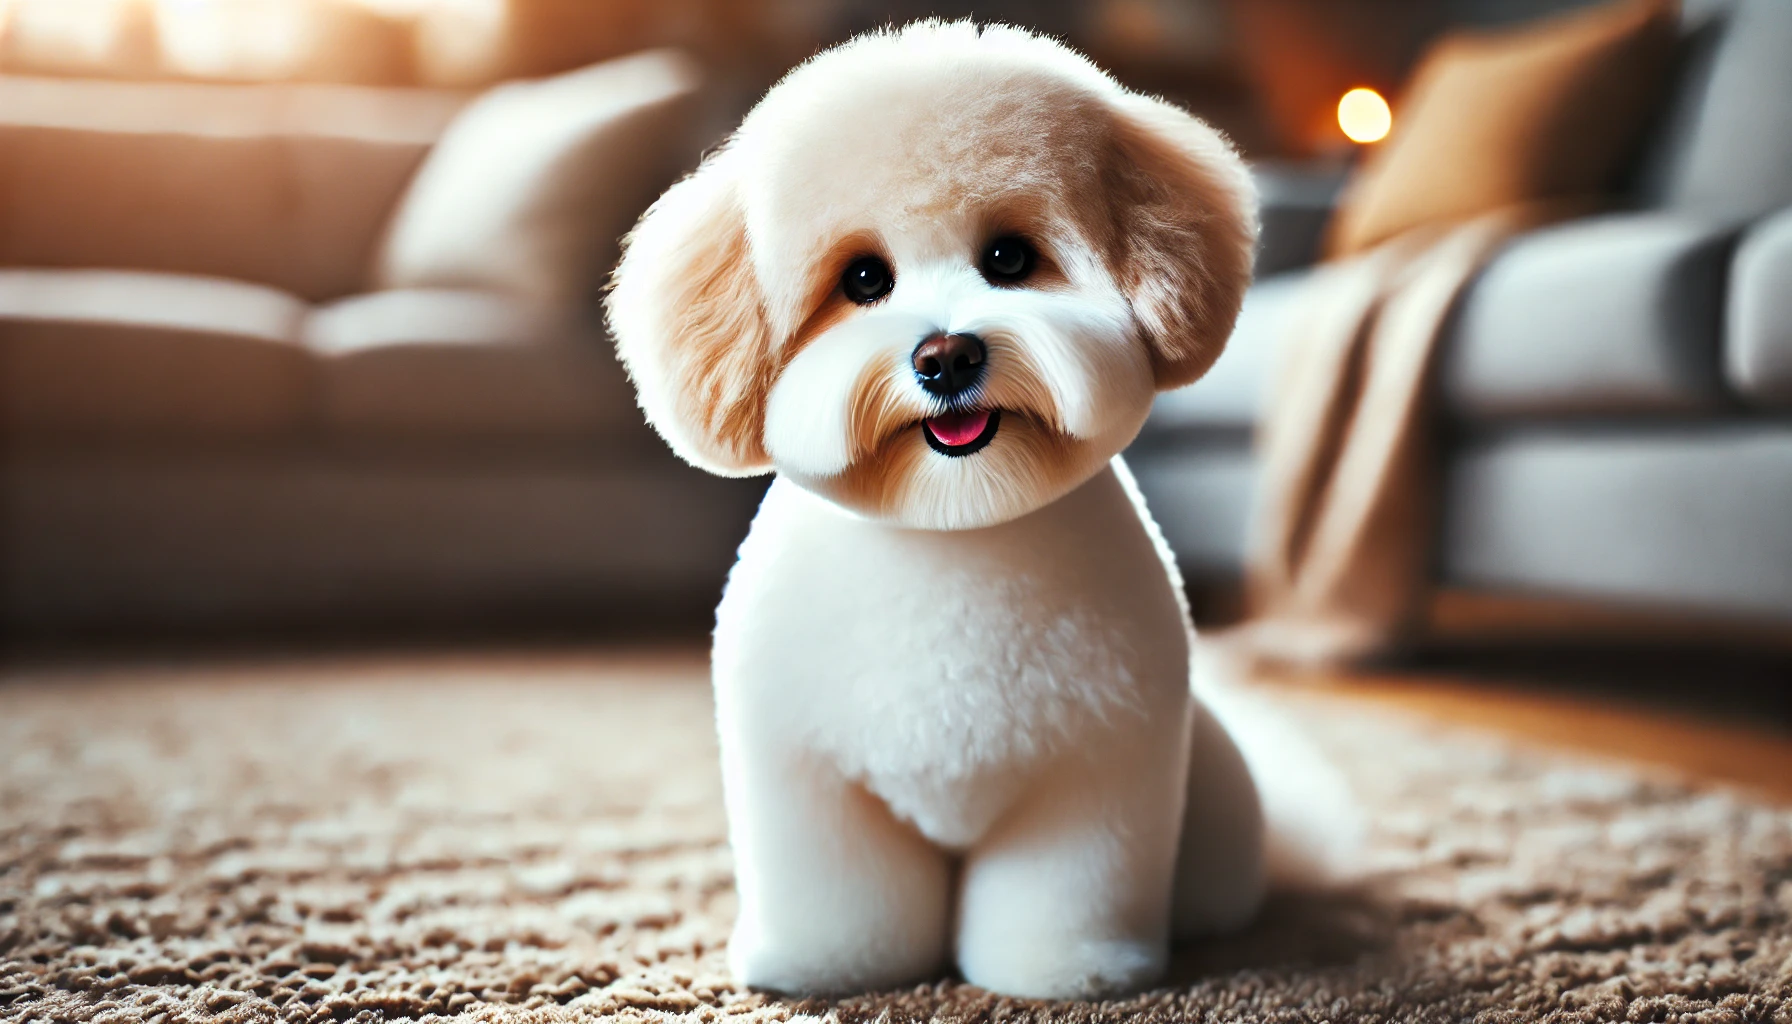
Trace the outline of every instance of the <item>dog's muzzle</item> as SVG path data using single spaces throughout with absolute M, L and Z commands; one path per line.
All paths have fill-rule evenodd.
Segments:
M 912 365 L 918 381 L 926 391 L 951 403 L 949 410 L 923 421 L 922 430 L 928 445 L 938 453 L 954 457 L 974 454 L 988 445 L 999 427 L 1000 410 L 966 407 L 961 401 L 982 381 L 987 361 L 987 349 L 982 340 L 972 334 L 934 334 L 923 340 L 912 353 Z

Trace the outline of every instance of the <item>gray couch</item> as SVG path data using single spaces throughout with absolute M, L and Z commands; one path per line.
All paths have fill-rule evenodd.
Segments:
M 434 174 L 435 207 L 408 207 L 474 98 L 455 92 L 334 87 L 148 84 L 0 76 L 0 622 L 9 632 L 464 619 L 549 612 L 585 621 L 659 600 L 711 599 L 757 498 L 753 486 L 712 479 L 679 464 L 643 425 L 593 305 L 622 233 L 699 150 L 693 77 L 675 55 L 658 54 L 490 97 L 528 107 L 527 116 L 488 106 L 487 129 L 518 133 L 489 166 Z M 522 143 L 546 147 L 540 177 L 524 180 Z M 563 295 L 531 294 L 532 287 L 562 272 L 572 277 Z M 562 213 L 580 188 L 597 188 L 577 220 Z M 478 164 L 481 141 L 461 139 Z M 420 223 L 397 228 L 401 207 Z M 516 231 L 493 222 L 510 209 Z
M 1447 332 L 1437 383 L 1448 446 L 1435 574 L 1442 587 L 1677 609 L 1785 626 L 1792 623 L 1792 57 L 1792 2 L 1741 0 L 1688 11 L 1684 60 L 1660 125 L 1637 160 L 1624 209 L 1535 231 L 1510 243 L 1467 290 Z M 1300 300 L 1334 188 L 1320 178 L 1264 169 L 1265 236 L 1258 277 L 1230 346 L 1206 380 L 1161 398 L 1130 458 L 1172 544 L 1197 580 L 1236 578 L 1245 542 L 1254 474 L 1250 437 L 1275 368 L 1277 344 Z

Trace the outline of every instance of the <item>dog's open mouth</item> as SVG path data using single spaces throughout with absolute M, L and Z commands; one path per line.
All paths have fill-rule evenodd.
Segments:
M 985 448 L 995 436 L 1000 424 L 1001 410 L 976 410 L 946 413 L 923 420 L 922 432 L 929 446 L 935 451 L 947 456 L 956 457 L 971 455 Z

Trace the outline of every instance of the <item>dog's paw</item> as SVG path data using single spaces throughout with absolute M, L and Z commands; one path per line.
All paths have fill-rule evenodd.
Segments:
M 1165 943 L 1115 939 L 1067 941 L 1061 936 L 1038 936 L 1030 942 L 1011 935 L 1010 941 L 959 950 L 959 964 L 967 982 L 1007 996 L 1048 999 L 1090 999 L 1132 992 L 1146 987 L 1163 975 L 1169 955 Z
M 888 989 L 922 980 L 939 972 L 942 958 L 937 951 L 925 949 L 901 949 L 875 935 L 829 935 L 814 931 L 798 935 L 770 936 L 742 921 L 735 928 L 728 950 L 728 962 L 735 981 L 751 989 L 781 993 L 813 995 L 837 995 Z

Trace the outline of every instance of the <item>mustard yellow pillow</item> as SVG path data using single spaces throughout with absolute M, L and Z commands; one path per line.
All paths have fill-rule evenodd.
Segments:
M 1661 0 L 1622 0 L 1505 31 L 1451 34 L 1438 41 L 1422 59 L 1396 112 L 1393 133 L 1358 168 L 1329 227 L 1327 252 L 1336 257 L 1363 250 L 1414 227 L 1462 220 L 1512 203 L 1607 192 L 1656 109 L 1673 58 L 1678 32 L 1677 4 Z

